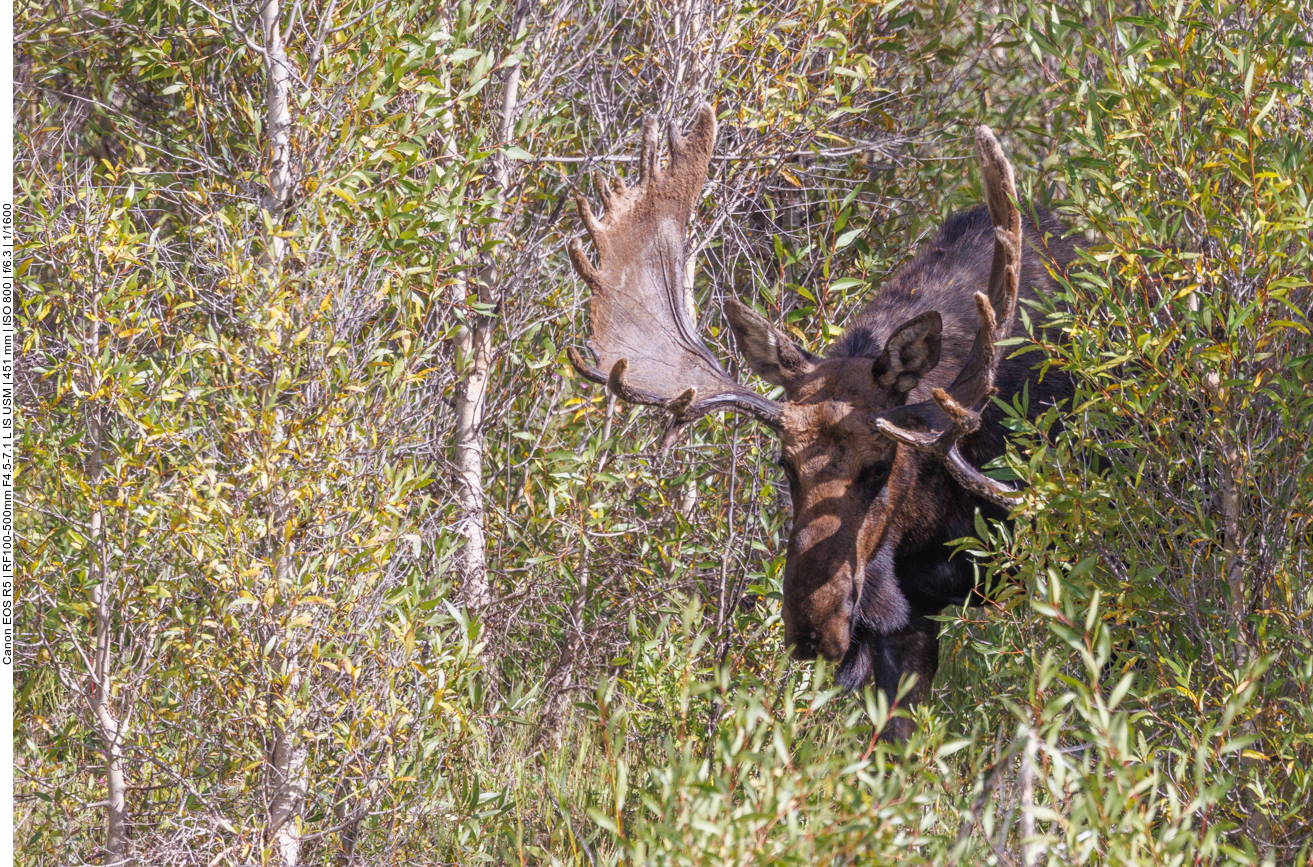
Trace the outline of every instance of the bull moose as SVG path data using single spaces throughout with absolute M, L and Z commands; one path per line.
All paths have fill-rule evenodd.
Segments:
M 686 136 L 670 125 L 667 163 L 662 167 L 656 121 L 644 120 L 637 185 L 594 177 L 604 211 L 597 217 L 582 193 L 576 195 L 579 215 L 597 251 L 598 265 L 591 263 L 578 237 L 568 247 L 573 266 L 589 288 L 594 367 L 572 348 L 569 359 L 584 378 L 606 385 L 625 402 L 661 407 L 671 416 L 661 447 L 665 448 L 698 418 L 721 409 L 746 414 L 773 430 L 781 442 L 780 464 L 788 480 L 794 510 L 783 581 L 785 640 L 797 657 L 837 661 L 836 681 L 849 689 L 872 683 L 893 699 L 903 673 L 917 674 L 908 704 L 924 699 L 938 666 L 938 624 L 928 616 L 966 600 L 976 586 L 974 565 L 965 557 L 951 557 L 946 542 L 972 534 L 976 509 L 988 518 L 1006 519 L 1015 491 L 978 469 L 1005 450 L 1005 434 L 993 394 L 1008 400 L 1027 387 L 1031 414 L 1071 396 L 1070 381 L 1060 374 L 1039 375 L 1025 357 L 1004 358 L 997 344 L 1008 337 L 1016 320 L 1018 299 L 1053 287 L 1050 267 L 1064 268 L 1074 255 L 1052 218 L 1023 219 L 1018 207 L 1012 167 L 989 128 L 978 127 L 976 141 L 987 204 L 949 217 L 927 249 L 893 275 L 823 356 L 813 355 L 746 305 L 732 298 L 723 305 L 740 353 L 757 376 L 785 390 L 780 403 L 736 383 L 697 337 L 683 283 L 686 227 L 703 187 L 716 136 L 716 113 L 703 104 Z M 910 733 L 911 721 L 898 718 L 889 734 L 902 740 Z

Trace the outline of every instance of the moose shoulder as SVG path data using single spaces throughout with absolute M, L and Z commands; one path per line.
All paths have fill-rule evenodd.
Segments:
M 1019 299 L 1051 287 L 1050 267 L 1066 267 L 1073 252 L 1046 216 L 1037 227 L 1017 209 L 1013 170 L 991 132 L 982 126 L 976 137 L 987 204 L 949 218 L 929 247 L 888 281 L 822 358 L 812 354 L 745 305 L 730 299 L 724 309 L 746 363 L 766 381 L 784 387 L 785 401 L 771 401 L 734 381 L 696 336 L 683 286 L 684 238 L 709 165 L 717 126 L 712 108 L 702 106 L 687 137 L 670 127 L 668 163 L 662 168 L 655 122 L 645 121 L 637 185 L 595 178 L 605 211 L 598 218 L 581 194 L 577 207 L 600 260 L 594 267 L 578 238 L 569 246 L 573 265 L 592 290 L 590 345 L 600 365 L 593 368 L 573 349 L 569 357 L 584 377 L 609 386 L 622 400 L 665 408 L 672 417 L 662 447 L 708 411 L 733 410 L 755 417 L 778 434 L 794 512 L 783 581 L 785 640 L 799 658 L 821 656 L 839 662 L 838 681 L 850 689 L 870 682 L 893 698 L 903 673 L 919 676 L 909 699 L 913 704 L 927 695 L 938 664 L 938 625 L 927 617 L 966 599 L 975 584 L 971 562 L 948 557 L 947 541 L 971 534 L 975 511 L 1005 519 L 1012 490 L 977 469 L 1004 451 L 1005 439 L 991 395 L 1008 398 L 1028 387 L 1031 413 L 1070 397 L 1070 383 L 1060 375 L 1037 376 L 1028 357 L 1005 358 L 996 344 L 1010 336 Z M 896 720 L 893 737 L 909 734 L 907 720 Z

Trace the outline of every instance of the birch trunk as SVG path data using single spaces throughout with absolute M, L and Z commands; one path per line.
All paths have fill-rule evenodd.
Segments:
M 1023 867 L 1036 867 L 1044 851 L 1044 847 L 1033 839 L 1036 835 L 1036 825 L 1034 808 L 1036 763 L 1038 758 L 1038 736 L 1033 728 L 1027 727 L 1024 735 L 1026 739 L 1022 755 L 1019 777 L 1021 814 L 1022 860 Z
M 698 500 L 698 483 L 696 471 L 697 457 L 689 459 L 688 468 L 690 472 L 689 478 L 683 485 L 679 496 L 678 511 L 685 519 L 691 521 L 696 511 Z M 695 288 L 697 255 L 688 255 L 684 265 L 684 299 L 686 312 L 692 325 L 697 328 L 697 310 L 695 300 Z
M 456 530 L 466 541 L 457 555 L 457 572 L 461 582 L 463 602 L 471 608 L 482 608 L 494 600 L 487 568 L 485 494 L 483 478 L 484 435 L 488 388 L 493 358 L 492 341 L 497 322 L 494 317 L 476 313 L 457 332 L 454 345 L 456 366 L 454 451 L 457 501 L 460 512 Z M 518 97 L 520 66 L 517 62 L 507 70 L 504 83 L 499 135 L 500 144 L 506 144 L 512 136 Z M 500 304 L 502 294 L 496 251 L 492 251 L 488 263 L 478 271 L 477 296 L 481 304 L 493 306 Z M 494 231 L 504 235 L 501 223 L 510 184 L 510 165 L 505 155 L 496 155 L 493 174 L 496 196 L 492 211 Z M 512 28 L 512 47 L 521 40 L 523 9 L 516 10 Z M 457 304 L 465 304 L 469 285 L 461 280 L 455 286 Z M 449 155 L 455 156 L 457 139 L 452 128 L 447 137 L 446 146 Z
M 291 122 L 289 98 L 291 75 L 280 26 L 280 0 L 264 0 L 261 10 L 261 22 L 267 77 L 265 127 L 270 147 L 269 188 L 263 205 L 272 231 L 266 231 L 265 267 L 274 278 L 285 252 L 285 241 L 277 235 L 291 197 L 292 182 L 291 159 Z
M 456 495 L 460 513 L 456 531 L 466 540 L 457 555 L 457 570 L 461 583 L 463 601 L 470 607 L 482 608 L 492 600 L 491 586 L 487 576 L 483 468 L 483 431 L 486 409 L 487 388 L 491 362 L 491 326 L 483 321 L 484 317 L 476 315 L 473 326 L 462 326 L 456 335 L 455 348 L 459 378 L 455 390 L 455 449 Z M 456 289 L 462 292 L 467 284 L 460 280 Z
M 94 627 L 94 650 L 90 675 L 92 687 L 91 706 L 105 751 L 108 814 L 105 848 L 111 865 L 129 865 L 126 796 L 126 781 L 123 764 L 123 739 L 126 732 L 113 708 L 112 667 L 112 630 L 114 597 L 105 555 L 104 515 L 100 505 L 100 486 L 103 475 L 103 419 L 99 408 L 90 407 L 87 417 L 87 431 L 90 450 L 89 478 L 93 492 L 89 534 L 89 565 Z M 86 343 L 87 358 L 93 359 L 99 356 L 100 323 L 96 317 L 97 303 L 93 301 Z M 96 392 L 94 381 L 88 393 Z
M 273 847 L 277 863 L 287 867 L 299 865 L 301 845 L 301 819 L 309 784 L 306 762 L 309 748 L 302 739 L 302 712 L 294 704 L 301 682 L 294 658 L 287 653 L 288 635 L 277 639 L 271 660 L 282 679 L 285 704 L 281 714 L 273 714 L 271 746 L 266 758 L 271 795 L 265 839 Z M 270 146 L 269 187 L 263 204 L 266 223 L 263 265 L 271 287 L 277 284 L 286 244 L 278 235 L 292 194 L 290 88 L 291 72 L 281 32 L 279 0 L 264 0 L 260 17 L 267 77 L 265 126 Z M 295 518 L 289 496 L 280 482 L 275 482 L 271 495 L 269 536 L 274 540 L 273 579 L 280 592 L 290 586 L 295 575 L 292 539 Z M 283 430 L 282 412 L 277 410 L 273 438 L 281 441 Z M 281 629 L 281 622 L 290 612 L 274 611 L 272 629 Z M 277 361 L 270 373 L 269 389 L 276 389 L 279 378 Z M 277 404 L 277 395 L 270 395 L 272 403 Z
M 300 821 L 307 795 L 309 782 L 307 767 L 308 747 L 301 734 L 304 724 L 303 711 L 297 704 L 302 678 L 295 655 L 289 652 L 290 634 L 281 634 L 275 642 L 271 654 L 271 662 L 282 681 L 283 707 L 276 709 L 271 705 L 272 732 L 271 745 L 267 759 L 269 788 L 271 793 L 266 841 L 275 849 L 277 861 L 283 867 L 296 867 L 299 863 L 302 832 Z M 289 591 L 294 581 L 295 552 L 291 541 L 294 519 L 289 497 L 280 483 L 275 483 L 271 501 L 270 537 L 275 539 L 273 577 L 280 597 Z M 272 630 L 282 630 L 284 621 L 291 619 L 292 611 L 280 605 L 271 614 Z M 274 437 L 281 441 L 283 425 L 281 417 L 276 420 Z
M 276 862 L 284 867 L 296 867 L 299 861 L 302 838 L 300 820 L 308 789 L 308 775 L 306 771 L 308 748 L 300 734 L 299 709 L 291 708 L 284 719 L 274 725 L 274 738 L 268 759 L 271 796 L 267 839 L 275 851 Z M 294 673 L 288 680 L 284 694 L 291 702 L 299 689 L 300 677 Z

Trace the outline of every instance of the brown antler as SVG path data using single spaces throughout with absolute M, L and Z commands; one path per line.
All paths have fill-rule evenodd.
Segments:
M 639 183 L 631 189 L 618 179 L 608 184 L 599 173 L 593 178 L 605 210 L 601 218 L 596 217 L 582 193 L 575 195 L 579 214 L 598 251 L 599 267 L 592 266 L 578 237 L 568 247 L 574 268 L 593 292 L 590 307 L 592 338 L 589 342 L 601 369 L 589 366 L 575 349 L 567 350 L 572 363 L 584 378 L 607 385 L 622 401 L 665 408 L 673 417 L 660 446 L 665 449 L 695 420 L 715 410 L 741 411 L 778 430 L 780 419 L 780 405 L 744 388 L 731 378 L 697 337 L 683 283 L 685 231 L 705 180 L 716 135 L 716 118 L 710 105 L 699 107 L 690 135 L 681 136 L 673 123 L 669 129 L 669 161 L 664 171 L 660 167 L 656 119 L 645 117 L 639 163 Z
M 975 293 L 980 326 L 964 366 L 947 389 L 935 389 L 932 401 L 906 406 L 877 419 L 875 424 L 883 434 L 920 451 L 939 457 L 962 487 L 1006 508 L 1015 504 L 1015 489 L 987 476 L 964 459 L 957 448 L 960 439 L 978 428 L 984 404 L 995 393 L 994 378 L 1001 355 L 997 343 L 1008 338 L 1016 310 L 1021 266 L 1022 234 L 1013 170 L 991 130 L 984 125 L 977 128 L 977 146 L 989 211 L 996 235 L 988 293 Z M 929 426 L 929 432 L 907 430 L 900 422 L 912 421 Z

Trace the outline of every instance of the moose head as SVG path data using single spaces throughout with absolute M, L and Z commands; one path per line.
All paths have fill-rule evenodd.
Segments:
M 850 687 L 873 680 L 892 697 L 901 673 L 916 673 L 924 679 L 912 699 L 924 695 L 937 664 L 937 632 L 926 616 L 966 596 L 974 580 L 970 566 L 950 559 L 944 543 L 969 533 L 975 508 L 1005 518 L 1014 491 L 977 468 L 1002 450 L 1002 431 L 979 429 L 1001 368 L 1008 395 L 1035 376 L 1024 364 L 1000 364 L 999 344 L 1013 326 L 1023 271 L 1023 228 L 1010 165 L 990 129 L 979 127 L 976 141 L 988 207 L 950 218 L 929 250 L 894 276 L 825 357 L 815 356 L 746 305 L 731 298 L 723 308 L 749 368 L 784 391 L 784 401 L 772 401 L 734 381 L 697 337 L 683 283 L 686 227 L 703 187 L 716 135 L 715 111 L 703 104 L 687 136 L 670 126 L 667 164 L 662 168 L 655 120 L 644 123 L 637 185 L 594 177 L 604 211 L 599 218 L 580 193 L 577 208 L 599 256 L 595 267 L 577 237 L 568 248 L 575 269 L 591 289 L 592 347 L 598 367 L 570 349 L 571 362 L 586 379 L 605 384 L 623 401 L 664 408 L 672 419 L 661 444 L 665 449 L 693 422 L 712 411 L 733 410 L 755 418 L 778 435 L 794 508 L 783 584 L 785 639 L 798 657 L 840 660 L 839 680 Z M 1040 255 L 1031 254 L 1025 276 L 1036 285 L 1049 279 Z

